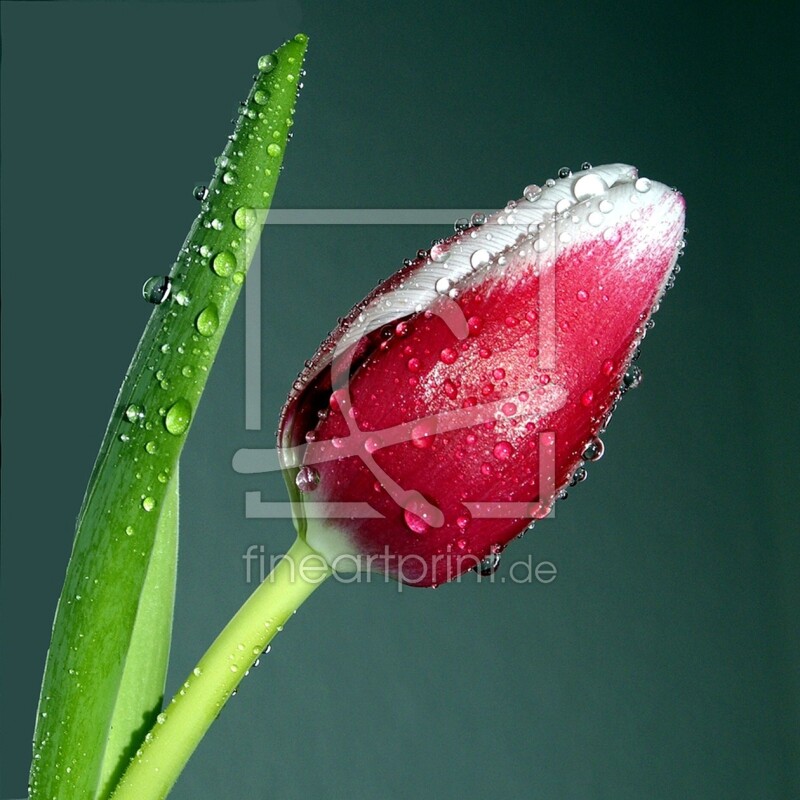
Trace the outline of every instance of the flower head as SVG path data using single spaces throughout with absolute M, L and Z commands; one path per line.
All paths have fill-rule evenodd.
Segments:
M 617 164 L 561 174 L 543 187 L 526 186 L 524 197 L 487 218 L 457 227 L 456 235 L 436 243 L 379 286 L 341 321 L 297 380 L 280 417 L 279 444 L 301 535 L 336 567 L 348 559 L 415 585 L 437 585 L 472 567 L 492 569 L 503 547 L 536 519 L 547 514 L 564 486 L 582 477 L 583 461 L 596 459 L 603 448 L 598 438 L 625 386 L 638 380 L 629 368 L 650 317 L 671 278 L 684 232 L 684 200 L 675 190 L 641 177 L 631 166 Z

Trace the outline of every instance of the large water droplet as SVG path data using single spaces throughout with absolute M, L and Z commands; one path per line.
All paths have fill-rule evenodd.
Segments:
M 295 481 L 296 485 L 300 492 L 306 493 L 313 492 L 318 486 L 320 482 L 320 475 L 317 469 L 308 465 L 304 465 L 299 470 L 296 476 Z
M 418 515 L 410 508 L 406 508 L 404 512 L 404 521 L 408 528 L 413 532 L 419 534 L 423 534 L 427 532 L 430 527 L 423 517 Z
M 194 187 L 193 191 L 193 195 L 197 200 L 202 202 L 207 199 L 209 192 L 208 187 L 202 184 L 199 184 Z
M 237 208 L 234 214 L 234 224 L 243 231 L 249 228 L 255 223 L 256 217 L 254 210 L 248 207 L 244 206 Z
M 229 277 L 234 271 L 236 267 L 236 257 L 229 251 L 222 251 L 215 256 L 212 262 L 212 268 L 215 273 L 221 277 Z
M 180 398 L 167 410 L 164 422 L 166 428 L 168 432 L 174 435 L 181 435 L 186 431 L 190 424 L 192 413 L 192 407 L 190 402 L 184 398 Z
M 268 102 L 270 95 L 268 91 L 258 89 L 254 92 L 253 98 L 254 102 L 259 105 L 264 105 Z
M 594 173 L 588 173 L 577 179 L 573 187 L 573 193 L 577 201 L 583 201 L 602 194 L 607 191 L 608 187 L 604 180 L 598 175 Z
M 643 378 L 643 374 L 641 368 L 634 364 L 633 364 L 627 370 L 623 378 L 623 387 L 625 390 L 637 388 L 640 384 Z
M 440 277 L 436 282 L 435 286 L 436 292 L 443 295 L 448 293 L 453 287 L 452 281 L 447 277 Z
M 208 337 L 212 336 L 217 330 L 219 323 L 219 319 L 217 306 L 211 303 L 199 313 L 195 323 L 198 331 L 201 335 Z
M 599 461 L 603 456 L 605 448 L 603 441 L 598 437 L 594 437 L 589 443 L 584 450 L 582 456 L 583 460 L 593 462 Z
M 260 56 L 257 63 L 258 69 L 263 73 L 270 73 L 277 65 L 277 59 L 275 55 L 271 54 Z
M 142 296 L 147 302 L 158 305 L 166 301 L 170 294 L 172 286 L 172 279 L 168 276 L 154 276 L 145 281 L 142 288 Z
M 449 251 L 443 243 L 439 242 L 431 246 L 430 256 L 433 261 L 439 263 L 446 261 L 450 254 Z
M 523 192 L 524 198 L 530 202 L 538 200 L 542 193 L 542 188 L 535 184 L 531 184 L 526 186 Z
M 644 193 L 648 192 L 650 189 L 652 184 L 650 180 L 644 177 L 637 179 L 634 184 L 634 187 L 637 192 Z
M 142 499 L 142 507 L 146 512 L 150 512 L 154 509 L 156 505 L 156 500 L 152 497 L 148 496 Z
M 470 259 L 470 266 L 476 270 L 489 264 L 491 260 L 491 255 L 486 249 L 478 249 L 471 254 Z

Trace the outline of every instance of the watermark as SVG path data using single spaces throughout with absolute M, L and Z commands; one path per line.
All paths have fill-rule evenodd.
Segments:
M 380 582 L 396 584 L 400 592 L 405 585 L 426 584 L 431 575 L 438 574 L 440 582 L 459 582 L 472 571 L 477 582 L 550 585 L 558 578 L 558 569 L 551 560 L 537 560 L 530 554 L 509 564 L 505 575 L 498 571 L 480 572 L 482 561 L 472 554 L 455 552 L 450 548 L 427 559 L 420 555 L 391 553 L 387 547 L 380 554 L 336 556 L 330 564 L 317 554 L 309 554 L 295 560 L 290 555 L 267 554 L 264 544 L 251 544 L 242 555 L 245 584 L 257 584 L 274 579 L 275 569 L 279 564 L 289 571 L 287 580 L 291 583 L 298 581 L 314 584 L 321 583 L 329 577 L 343 584 Z
M 493 222 L 475 225 L 468 253 L 460 252 L 438 265 L 432 251 L 429 257 L 433 277 L 422 287 L 418 281 L 392 290 L 392 303 L 386 304 L 381 296 L 373 299 L 345 329 L 329 359 L 332 398 L 348 427 L 347 435 L 333 440 L 302 443 L 294 447 L 239 449 L 233 457 L 234 471 L 243 474 L 269 473 L 289 468 L 310 468 L 345 457 L 358 457 L 399 508 L 421 517 L 434 528 L 444 524 L 444 512 L 412 486 L 406 486 L 382 468 L 375 456 L 382 448 L 415 440 L 424 427 L 426 437 L 479 426 L 501 418 L 520 421 L 541 420 L 564 407 L 567 391 L 558 385 L 537 383 L 511 396 L 425 417 L 378 431 L 360 429 L 350 393 L 349 380 L 357 341 L 420 310 L 438 316 L 456 339 L 463 342 L 470 334 L 469 322 L 456 298 L 458 279 L 475 279 L 475 254 L 480 253 L 486 267 L 502 243 L 539 264 L 537 306 L 529 312 L 537 333 L 536 365 L 539 370 L 553 370 L 557 353 L 555 268 L 559 245 L 557 214 L 549 218 L 547 236 L 541 224 L 533 237 L 527 224 L 515 223 L 514 212 L 508 212 Z M 459 216 L 466 226 L 470 213 L 459 209 L 282 209 L 272 211 L 266 220 L 268 225 L 349 226 L 392 225 L 450 225 Z M 262 264 L 259 235 L 249 237 L 248 249 L 254 256 L 245 288 L 245 429 L 261 430 L 262 330 L 261 312 Z M 538 458 L 537 495 L 531 502 L 506 502 L 478 496 L 462 503 L 473 519 L 540 519 L 554 516 L 556 432 L 538 431 L 537 448 L 528 458 Z M 379 518 L 383 515 L 367 502 L 316 502 L 307 494 L 302 507 L 307 518 Z M 260 490 L 245 492 L 246 518 L 292 518 L 291 502 L 263 500 Z M 446 282 L 435 280 L 437 268 L 449 276 Z

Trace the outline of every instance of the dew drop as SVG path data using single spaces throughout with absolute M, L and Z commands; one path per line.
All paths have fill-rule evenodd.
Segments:
M 271 72 L 277 65 L 277 59 L 275 55 L 271 54 L 261 56 L 258 60 L 257 65 L 260 72 L 265 73 Z
M 589 173 L 578 178 L 573 187 L 573 193 L 577 201 L 583 201 L 602 194 L 607 191 L 608 187 L 604 180 L 598 175 L 594 173 Z
M 273 142 L 268 145 L 267 150 L 268 155 L 272 157 L 278 157 L 281 153 L 281 148 L 278 144 Z
M 200 334 L 206 337 L 212 336 L 217 330 L 219 323 L 219 319 L 217 306 L 212 303 L 205 307 L 199 314 L 195 323 L 197 329 Z
M 582 456 L 583 460 L 593 462 L 599 461 L 603 456 L 605 447 L 603 441 L 598 437 L 594 437 L 589 443 L 584 450 Z
M 148 496 L 142 499 L 142 507 L 146 512 L 150 512 L 154 509 L 156 505 L 156 500 L 152 497 Z
M 623 387 L 625 390 L 637 388 L 643 380 L 643 374 L 641 368 L 634 364 L 629 367 L 623 378 Z
M 127 406 L 124 413 L 125 417 L 128 422 L 134 423 L 139 421 L 144 418 L 144 410 L 141 406 L 132 403 Z
M 299 470 L 295 478 L 295 483 L 299 491 L 303 493 L 309 493 L 315 491 L 320 482 L 320 475 L 317 469 L 308 465 L 304 465 Z
M 501 441 L 496 443 L 493 449 L 493 454 L 496 459 L 503 461 L 508 459 L 513 454 L 513 446 L 507 441 Z
M 437 293 L 445 295 L 452 289 L 453 285 L 451 280 L 447 277 L 442 277 L 437 280 L 435 285 L 435 289 Z
M 559 178 L 564 179 L 568 178 L 572 176 L 572 170 L 568 167 L 564 166 L 559 169 L 557 174 Z
M 222 181 L 227 185 L 233 185 L 236 181 L 236 177 L 234 173 L 226 170 L 222 177 Z
M 491 260 L 491 255 L 486 249 L 478 249 L 471 254 L 470 259 L 470 266 L 474 269 L 478 269 L 489 264 Z
M 432 246 L 430 252 L 430 256 L 433 261 L 437 263 L 441 263 L 445 261 L 449 258 L 450 252 L 443 243 L 439 242 Z
M 222 221 L 217 218 L 213 218 L 210 224 L 213 229 L 219 231 L 223 229 L 224 225 Z
M 592 169 L 592 164 L 587 161 L 583 161 L 581 165 L 581 170 L 584 171 Z
M 269 92 L 264 90 L 259 89 L 254 92 L 253 98 L 254 102 L 259 105 L 263 105 L 267 104 L 270 96 Z
M 499 546 L 493 545 L 490 551 L 475 568 L 476 570 L 481 576 L 486 577 L 490 576 L 496 572 L 499 566 L 501 556 Z
M 212 268 L 215 273 L 221 277 L 229 277 L 234 271 L 236 267 L 236 257 L 229 251 L 222 251 L 215 256 L 212 262 Z
M 127 536 L 133 536 L 135 532 L 134 528 L 129 525 L 125 528 L 125 532 Z
M 149 440 L 145 445 L 145 449 L 148 454 L 155 454 L 158 450 L 158 444 L 153 440 Z
M 555 213 L 561 214 L 565 212 L 569 209 L 572 204 L 568 198 L 563 198 L 558 200 L 555 206 Z
M 186 431 L 190 424 L 192 413 L 192 407 L 189 401 L 184 398 L 179 398 L 166 412 L 164 422 L 166 428 L 168 432 L 174 435 L 181 435 Z
M 252 226 L 255 222 L 255 213 L 253 209 L 248 207 L 244 206 L 237 208 L 234 214 L 234 222 L 237 227 L 242 230 L 246 230 Z
M 208 187 L 202 184 L 199 184 L 194 187 L 193 191 L 193 195 L 195 199 L 201 202 L 207 199 L 209 192 Z
M 594 394 L 592 390 L 586 390 L 581 397 L 581 404 L 585 407 L 591 406 L 594 399 Z
M 589 297 L 588 292 L 583 289 L 581 289 L 576 292 L 576 297 L 579 302 L 586 302 Z
M 233 283 L 237 286 L 241 286 L 244 282 L 245 278 L 245 273 L 242 271 L 237 271 L 233 273 L 232 279 Z
M 650 189 L 652 184 L 650 180 L 646 178 L 642 177 L 637 179 L 634 184 L 634 187 L 637 192 L 644 193 L 648 192 Z
M 406 508 L 404 511 L 404 520 L 407 527 L 413 532 L 419 534 L 423 534 L 427 532 L 430 527 L 423 517 L 418 515 L 411 510 L 411 508 Z
M 157 305 L 166 301 L 171 293 L 172 281 L 169 276 L 153 276 L 144 283 L 142 289 L 142 296 L 148 302 Z
M 471 215 L 470 222 L 471 226 L 481 226 L 485 224 L 487 219 L 485 214 L 481 212 L 476 212 Z
M 523 193 L 526 200 L 530 202 L 534 202 L 539 199 L 542 193 L 542 188 L 535 184 L 530 184 L 524 188 Z
M 440 360 L 444 363 L 450 365 L 454 363 L 457 360 L 458 354 L 455 349 L 447 347 L 443 349 L 440 353 Z

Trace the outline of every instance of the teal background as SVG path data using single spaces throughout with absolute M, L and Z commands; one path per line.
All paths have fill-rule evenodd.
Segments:
M 377 5 L 369 3 L 2 3 L 3 504 L 2 509 L 2 799 L 24 795 L 39 680 L 78 507 L 119 383 L 149 312 L 138 291 L 144 278 L 167 269 L 196 211 L 191 186 L 208 178 L 258 57 L 301 29 L 311 36 L 307 73 L 276 206 L 362 208 L 471 207 L 490 211 L 563 166 L 623 160 L 684 191 L 688 206 L 688 246 L 681 274 L 643 348 L 643 387 L 625 398 L 606 437 L 607 455 L 550 521 L 507 550 L 507 559 L 551 560 L 560 572 L 551 585 L 494 582 L 401 592 L 392 584 L 325 585 L 294 619 L 212 728 L 171 796 L 179 800 L 225 797 L 482 798 L 792 798 L 800 796 L 797 480 L 798 429 L 796 8 L 786 2 L 736 10 L 731 4 L 547 3 Z M 238 448 L 270 445 L 281 402 L 295 374 L 339 315 L 442 229 L 272 228 L 264 235 L 264 431 L 244 432 L 243 313 L 230 326 L 182 462 L 182 546 L 170 693 L 247 593 L 242 555 L 250 544 L 263 544 L 267 555 L 284 551 L 293 537 L 287 521 L 245 520 L 244 491 L 261 488 L 265 499 L 284 499 L 278 478 L 235 474 L 230 459 Z

